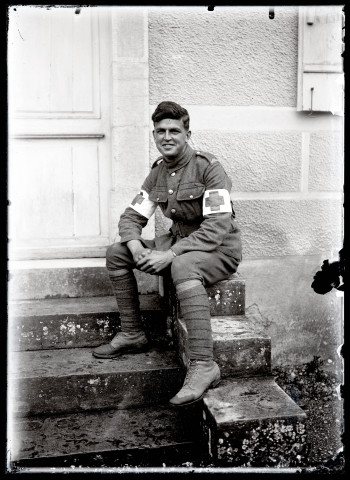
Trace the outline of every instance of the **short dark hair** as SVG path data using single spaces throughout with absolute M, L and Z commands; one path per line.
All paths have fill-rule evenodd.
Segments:
M 169 118 L 178 120 L 182 120 L 186 131 L 190 130 L 189 129 L 190 118 L 187 110 L 176 103 L 171 101 L 163 101 L 158 105 L 151 118 L 154 123 L 158 122 L 166 118 Z

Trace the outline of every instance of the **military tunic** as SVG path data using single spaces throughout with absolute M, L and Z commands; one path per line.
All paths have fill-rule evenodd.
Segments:
M 142 240 L 142 231 L 158 205 L 166 217 L 173 221 L 170 231 L 154 240 L 156 249 L 164 251 L 171 247 L 176 256 L 180 256 L 185 253 L 199 251 L 208 253 L 217 251 L 236 260 L 237 264 L 241 261 L 242 252 L 240 230 L 235 219 L 235 215 L 229 195 L 232 184 L 224 169 L 220 163 L 212 154 L 193 150 L 188 144 L 186 149 L 175 165 L 166 164 L 166 160 L 161 157 L 157 159 L 138 193 L 130 205 L 120 217 L 119 226 L 119 233 L 121 237 L 121 245 L 131 240 L 141 240 L 146 246 L 149 242 Z

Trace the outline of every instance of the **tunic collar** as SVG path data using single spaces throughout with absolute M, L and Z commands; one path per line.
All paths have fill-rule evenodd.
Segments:
M 187 145 L 184 151 L 176 160 L 176 162 L 169 165 L 163 157 L 164 161 L 164 163 L 169 173 L 175 172 L 177 170 L 185 166 L 194 157 L 195 153 L 193 149 L 188 145 Z

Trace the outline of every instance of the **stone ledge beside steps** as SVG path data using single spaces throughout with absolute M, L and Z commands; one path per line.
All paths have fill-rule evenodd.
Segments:
M 84 297 L 104 296 L 113 295 L 112 289 L 105 264 L 105 258 L 88 258 L 84 259 L 65 259 L 43 260 L 11 261 L 8 265 L 9 274 L 8 289 L 10 300 L 50 299 L 57 298 Z M 135 270 L 139 288 L 139 293 L 144 294 L 159 292 L 159 277 Z

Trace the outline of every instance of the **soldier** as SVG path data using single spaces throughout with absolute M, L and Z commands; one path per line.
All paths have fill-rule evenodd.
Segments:
M 146 273 L 161 275 L 170 271 L 183 316 L 187 326 L 190 358 L 186 376 L 182 389 L 169 401 L 172 406 L 181 406 L 191 404 L 201 399 L 209 388 L 217 385 L 220 380 L 220 370 L 213 358 L 213 346 L 209 302 L 205 287 L 227 278 L 236 271 L 241 259 L 241 240 L 230 198 L 231 182 L 222 166 L 212 154 L 193 150 L 188 143 L 191 136 L 188 111 L 174 102 L 167 101 L 159 104 L 152 116 L 154 126 L 153 135 L 156 146 L 161 155 L 154 163 L 139 192 L 120 218 L 119 225 L 120 243 L 114 243 L 108 248 L 106 264 L 113 287 L 121 316 L 121 331 L 110 342 L 95 349 L 93 355 L 98 358 L 113 358 L 125 353 L 145 351 L 148 347 L 148 341 L 142 329 L 137 284 L 133 271 L 134 267 Z M 151 240 L 142 239 L 141 232 L 158 206 L 173 223 L 168 233 Z

